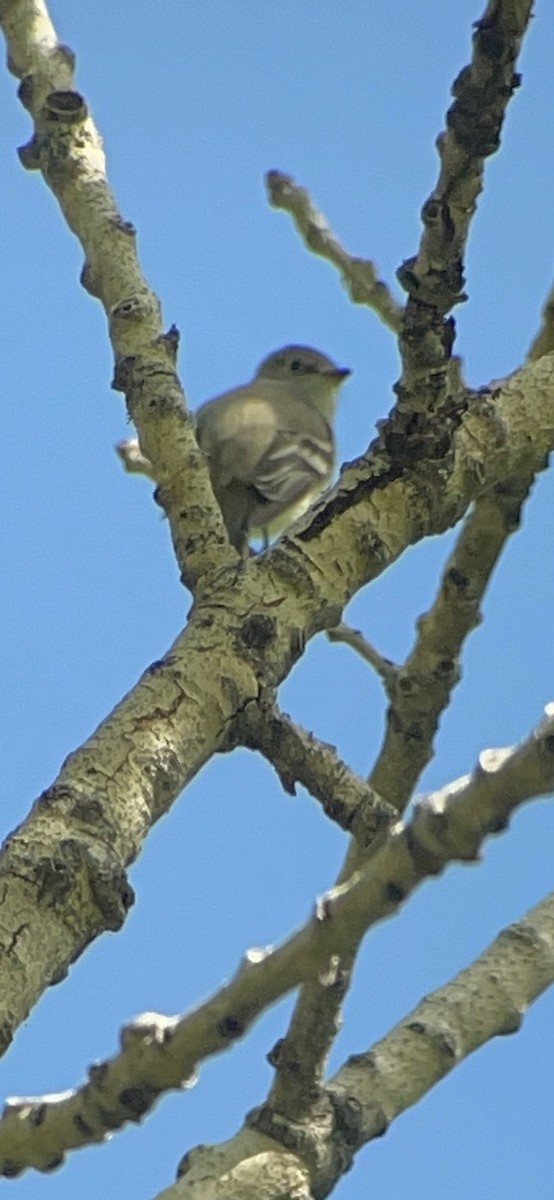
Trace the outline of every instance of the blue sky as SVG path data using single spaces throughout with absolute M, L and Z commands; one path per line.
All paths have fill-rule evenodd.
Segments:
M 262 181 L 266 168 L 282 168 L 308 187 L 351 252 L 373 257 L 386 280 L 417 247 L 420 209 L 436 178 L 435 138 L 442 126 L 452 80 L 468 58 L 471 24 L 482 14 L 478 3 L 396 0 L 387 8 L 364 0 L 250 0 L 78 5 L 58 0 L 50 8 L 61 39 L 77 50 L 78 82 L 103 133 L 111 178 L 122 213 L 136 224 L 142 267 L 162 300 L 165 321 L 182 329 L 180 366 L 191 406 L 249 377 L 261 356 L 288 340 L 312 343 L 354 370 L 342 394 L 338 434 L 341 459 L 365 449 L 377 419 L 389 409 L 399 366 L 393 338 L 366 309 L 351 307 L 331 267 L 305 253 L 286 216 L 267 208 Z M 110 391 L 111 362 L 102 310 L 77 284 L 83 255 L 39 177 L 23 172 L 14 151 L 31 133 L 11 75 L 2 74 L 0 253 L 6 299 L 2 307 L 4 512 L 0 601 L 6 832 L 18 823 L 73 749 L 176 636 L 188 607 L 149 483 L 123 475 L 112 446 L 129 432 L 120 394 Z M 345 842 L 306 795 L 284 796 L 267 765 L 243 750 L 212 762 L 156 828 L 130 876 L 138 898 L 122 934 L 99 939 L 33 1013 L 1 1067 L 1 1095 L 57 1091 L 79 1082 L 90 1062 L 115 1052 L 120 1024 L 141 1010 L 184 1011 L 229 977 L 246 947 L 278 940 L 302 922 L 339 867 Z M 468 1061 L 362 1154 L 335 1192 L 336 1200 L 360 1200 L 371 1192 L 404 1200 L 448 1192 L 449 1199 L 552 1200 L 552 1030 L 553 995 L 533 1006 L 518 1037 L 494 1042 Z M 523 359 L 552 279 L 554 14 L 539 2 L 522 60 L 523 86 L 510 106 L 501 152 L 490 162 L 467 257 L 468 303 L 457 311 L 458 349 L 476 386 L 514 370 Z M 480 867 L 454 869 L 419 892 L 399 918 L 372 931 L 364 948 L 332 1065 L 369 1046 L 429 992 L 476 956 L 505 924 L 518 918 L 552 886 L 553 809 L 543 800 L 519 813 L 507 834 L 488 845 Z M 543 475 L 485 599 L 485 621 L 468 643 L 463 676 L 420 789 L 437 786 L 471 769 L 481 748 L 515 742 L 536 724 L 553 690 L 552 480 Z M 105 1147 L 77 1153 L 53 1177 L 26 1176 L 11 1185 L 17 1200 L 130 1195 L 146 1199 L 168 1184 L 185 1149 L 229 1137 L 265 1094 L 272 1075 L 264 1056 L 285 1028 L 290 1001 L 270 1012 L 232 1053 L 203 1066 L 196 1089 L 164 1100 L 143 1128 L 126 1130 Z M 327 741 L 361 774 L 370 769 L 383 729 L 383 699 L 376 678 L 345 648 L 314 641 L 282 691 L 283 708 Z M 411 646 L 415 617 L 430 604 L 452 536 L 419 545 L 352 603 L 348 616 L 386 654 L 399 660 Z

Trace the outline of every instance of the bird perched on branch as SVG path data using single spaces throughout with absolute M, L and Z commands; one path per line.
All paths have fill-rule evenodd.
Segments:
M 196 414 L 197 439 L 208 460 L 213 489 L 220 506 L 230 540 L 237 550 L 243 552 L 251 535 L 267 538 L 279 532 L 304 511 L 328 484 L 334 468 L 335 448 L 333 425 L 338 389 L 351 372 L 338 366 L 323 353 L 303 345 L 289 345 L 271 354 L 262 361 L 251 382 L 222 394 L 202 405 Z
M 197 440 L 207 459 L 213 489 L 220 506 L 230 540 L 239 552 L 246 554 L 249 536 L 261 536 L 266 542 L 304 512 L 329 483 L 335 463 L 335 442 L 333 426 L 338 390 L 351 371 L 339 367 L 323 353 L 303 345 L 288 345 L 272 353 L 263 360 L 250 382 L 222 394 L 203 404 L 195 414 Z M 127 470 L 154 478 L 152 466 L 142 452 L 136 438 L 120 442 L 116 448 Z

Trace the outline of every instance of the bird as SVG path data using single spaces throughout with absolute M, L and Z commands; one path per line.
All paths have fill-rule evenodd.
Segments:
M 231 543 L 242 556 L 249 553 L 248 538 L 261 536 L 266 547 L 270 537 L 279 533 L 304 512 L 329 483 L 335 465 L 335 442 L 333 422 L 339 388 L 351 374 L 350 368 L 341 368 L 325 354 L 309 346 L 292 344 L 278 349 L 263 359 L 250 382 L 221 394 L 204 403 L 194 415 L 198 443 L 207 459 L 212 485 Z

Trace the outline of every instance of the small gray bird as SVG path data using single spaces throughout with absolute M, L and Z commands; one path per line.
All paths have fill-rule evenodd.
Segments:
M 237 550 L 244 552 L 250 534 L 267 538 L 279 532 L 299 516 L 326 487 L 332 475 L 335 459 L 335 442 L 332 425 L 339 387 L 351 373 L 349 369 L 340 368 L 323 353 L 307 346 L 289 345 L 271 354 L 263 360 L 251 382 L 222 394 L 202 405 L 196 414 L 197 439 L 208 460 L 213 489 L 220 506 L 230 540 Z

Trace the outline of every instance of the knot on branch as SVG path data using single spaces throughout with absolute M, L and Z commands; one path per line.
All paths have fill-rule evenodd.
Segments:
M 88 109 L 83 96 L 75 90 L 63 89 L 48 93 L 44 103 L 44 115 L 47 120 L 66 125 L 73 125 L 84 122 L 88 116 Z
M 245 619 L 240 628 L 240 637 L 242 641 L 249 649 L 258 650 L 264 650 L 274 641 L 277 633 L 277 622 L 275 618 L 261 612 L 252 614 Z

